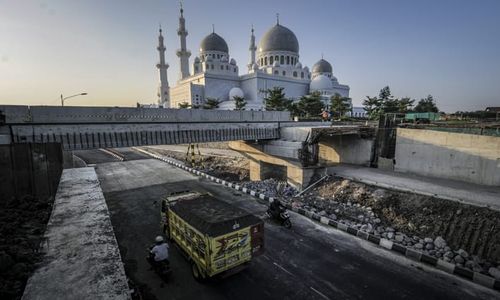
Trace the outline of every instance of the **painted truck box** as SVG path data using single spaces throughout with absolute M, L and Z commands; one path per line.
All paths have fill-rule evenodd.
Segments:
M 167 197 L 162 203 L 162 225 L 165 233 L 172 242 L 176 244 L 184 255 L 191 263 L 193 275 L 197 280 L 201 280 L 218 275 L 224 277 L 235 273 L 245 268 L 253 258 L 264 253 L 264 225 L 261 219 L 224 201 L 215 198 L 210 195 L 191 192 L 183 192 Z

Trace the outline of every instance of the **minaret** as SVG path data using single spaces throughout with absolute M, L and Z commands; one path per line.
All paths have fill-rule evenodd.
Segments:
M 255 62 L 256 52 L 257 48 L 255 44 L 255 40 L 253 24 L 251 30 L 250 47 L 249 46 L 250 53 L 250 61 L 248 65 L 248 72 L 251 72 L 254 64 Z
M 182 2 L 181 1 L 180 12 L 179 23 L 179 27 L 177 32 L 180 38 L 180 42 L 181 48 L 177 51 L 177 55 L 180 59 L 180 79 L 183 79 L 189 76 L 189 58 L 191 54 L 186 48 L 186 37 L 188 33 L 185 27 L 185 20 L 183 14 Z
M 158 45 L 157 49 L 159 53 L 159 63 L 155 66 L 158 68 L 159 74 L 158 100 L 158 105 L 166 108 L 170 108 L 169 86 L 167 74 L 167 70 L 169 66 L 165 61 L 165 51 L 166 49 L 164 45 L 164 38 L 163 38 L 161 26 L 160 25 L 158 40 Z

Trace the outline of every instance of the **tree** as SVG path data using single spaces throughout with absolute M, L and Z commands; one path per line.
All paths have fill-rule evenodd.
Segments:
M 183 103 L 179 103 L 178 106 L 178 107 L 182 109 L 186 109 L 190 107 L 190 106 L 191 105 L 186 102 L 181 102 Z
M 350 106 L 348 102 L 351 98 L 343 97 L 337 93 L 334 94 L 336 95 L 331 96 L 330 100 L 330 104 L 331 110 L 334 114 L 334 116 L 337 115 L 339 119 L 343 117 L 349 110 Z
M 297 103 L 297 107 L 301 115 L 307 117 L 312 117 L 320 115 L 324 107 L 324 105 L 322 101 L 321 102 L 321 97 L 319 92 L 313 92 L 312 94 L 303 96 L 300 99 Z
M 432 95 L 429 95 L 425 98 L 421 99 L 415 107 L 414 111 L 417 112 L 435 112 L 435 113 L 439 112 L 439 110 L 434 100 Z
M 381 89 L 378 97 L 371 97 L 367 96 L 363 103 L 364 108 L 368 115 L 369 119 L 378 120 L 380 116 L 386 113 L 405 113 L 411 110 L 411 108 L 413 105 L 414 101 L 408 97 L 403 98 L 399 99 L 395 98 L 391 93 L 390 88 L 387 86 Z
M 214 109 L 219 107 L 219 103 L 220 103 L 218 99 L 214 98 L 207 97 L 206 100 L 205 104 L 203 106 L 204 109 Z
M 399 112 L 404 113 L 411 111 L 414 104 L 415 100 L 408 97 L 406 97 L 400 99 L 398 104 L 399 108 Z
M 282 87 L 273 87 L 273 88 L 266 91 L 267 95 L 264 99 L 265 104 L 265 108 L 266 110 L 270 110 L 281 111 L 288 110 L 293 101 L 288 99 L 285 97 L 284 88 Z
M 379 98 L 366 96 L 367 99 L 363 101 L 364 110 L 367 112 L 368 118 L 372 120 L 376 120 L 383 114 L 383 110 L 382 105 L 383 103 Z
M 244 110 L 247 103 L 246 102 L 244 98 L 245 97 L 235 96 L 234 95 L 233 99 L 235 102 L 235 109 L 233 110 Z

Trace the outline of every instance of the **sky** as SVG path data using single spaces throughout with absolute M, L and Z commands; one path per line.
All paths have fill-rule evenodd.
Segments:
M 230 55 L 237 61 L 242 75 L 246 72 L 249 54 L 250 29 L 253 23 L 257 41 L 276 23 L 276 13 L 280 14 L 280 23 L 293 31 L 299 40 L 301 63 L 310 67 L 323 56 L 333 65 L 334 73 L 340 83 L 349 85 L 354 106 L 360 105 L 367 96 L 376 96 L 382 87 L 389 85 L 395 97 L 425 98 L 428 94 L 433 95 L 440 109 L 447 112 L 462 110 L 482 110 L 488 106 L 500 106 L 500 0 L 463 1 L 459 0 L 308 0 L 254 0 L 250 1 L 230 0 L 216 0 L 204 1 L 184 0 L 184 14 L 188 31 L 187 44 L 192 53 L 190 64 L 198 53 L 200 41 L 213 30 L 228 42 Z M 179 74 L 179 65 L 175 50 L 180 47 L 176 31 L 178 26 L 179 2 L 172 0 L 155 1 L 151 0 L 46 0 L 42 1 L 16 0 L 0 0 L 0 104 L 33 105 L 59 105 L 61 93 L 65 96 L 85 92 L 89 95 L 68 99 L 65 105 L 106 106 L 135 106 L 136 102 L 153 103 L 157 101 L 158 72 L 155 66 L 158 61 L 157 43 L 158 27 L 160 23 L 164 31 L 170 86 L 174 86 Z

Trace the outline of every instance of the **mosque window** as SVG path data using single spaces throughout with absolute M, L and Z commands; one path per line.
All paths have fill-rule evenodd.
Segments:
M 268 64 L 267 59 L 267 57 L 265 57 L 264 60 L 264 65 L 267 65 Z
M 211 68 L 213 71 L 214 67 L 214 66 L 215 65 L 211 64 Z
M 301 78 L 304 78 L 304 72 L 301 72 Z
M 284 57 L 282 54 L 280 57 L 280 64 L 284 64 Z
M 224 66 L 222 64 L 220 67 L 221 70 L 224 70 Z
M 296 71 L 293 72 L 293 77 L 297 77 L 298 75 Z
M 195 68 L 195 73 L 198 73 L 198 66 L 195 66 L 194 70 Z
M 217 58 L 220 59 L 220 54 L 217 54 Z
M 270 63 L 268 63 L 272 65 L 274 61 L 274 57 L 272 55 L 270 58 Z
M 238 70 L 235 68 L 232 70 L 235 72 Z
M 227 64 L 226 66 L 226 70 L 229 70 L 229 68 Z
M 284 71 L 282 71 L 282 75 L 285 76 L 286 76 L 286 72 Z
M 274 72 L 275 75 L 279 75 L 279 73 L 276 69 Z
M 288 56 L 287 55 L 286 59 L 288 66 L 290 63 L 290 57 Z
M 207 63 L 205 67 L 207 68 L 205 69 L 209 69 L 209 64 Z
M 277 61 L 279 60 L 279 56 L 277 54 L 275 57 L 276 62 Z

